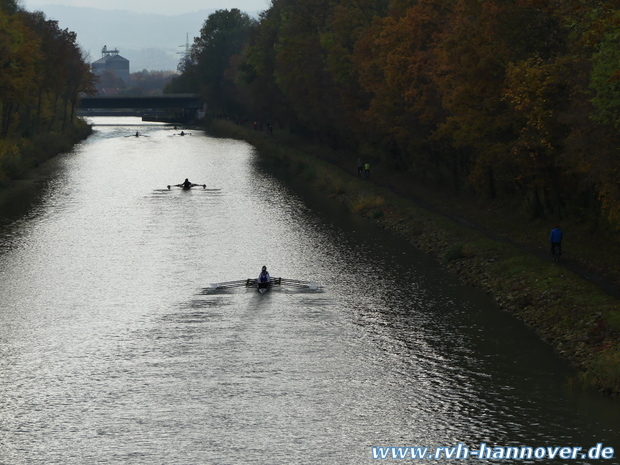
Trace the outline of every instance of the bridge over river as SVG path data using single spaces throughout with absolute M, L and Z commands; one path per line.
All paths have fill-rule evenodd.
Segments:
M 152 119 L 173 122 L 183 122 L 196 118 L 198 111 L 203 108 L 203 101 L 195 94 L 166 94 L 155 96 L 129 96 L 109 95 L 83 96 L 78 105 L 83 114 L 97 115 L 110 114 L 116 115 L 129 113 L 134 114 L 140 113 L 145 120 Z M 135 112 L 138 110 L 149 110 L 144 112 Z M 165 114 L 170 116 L 162 116 Z

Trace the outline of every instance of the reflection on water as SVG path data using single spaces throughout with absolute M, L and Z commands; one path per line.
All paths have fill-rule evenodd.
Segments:
M 0 463 L 27 464 L 143 463 L 148 464 L 245 463 L 354 464 L 372 462 L 371 446 L 450 446 L 464 444 L 590 447 L 599 442 L 619 447 L 617 403 L 568 387 L 574 372 L 517 320 L 496 308 L 486 296 L 461 284 L 412 247 L 306 194 L 296 193 L 260 168 L 252 148 L 243 142 L 211 138 L 197 131 L 180 138 L 172 128 L 125 119 L 96 119 L 96 134 L 69 154 L 59 157 L 45 180 L 35 185 L 29 205 L 5 215 L 0 231 L 0 339 L 2 371 L 0 386 Z M 203 291 L 210 283 L 255 277 L 265 263 L 273 276 L 322 282 L 321 293 L 282 289 L 262 294 L 243 288 L 212 293 Z M 166 189 L 185 180 L 207 185 L 207 189 Z M 127 137 L 137 130 L 146 137 Z

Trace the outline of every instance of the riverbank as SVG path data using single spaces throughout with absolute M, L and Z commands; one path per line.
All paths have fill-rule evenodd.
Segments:
M 0 189 L 4 190 L 15 186 L 16 181 L 20 181 L 32 174 L 32 170 L 41 164 L 61 153 L 70 151 L 75 144 L 87 138 L 92 132 L 92 127 L 82 119 L 78 119 L 74 125 L 68 127 L 64 133 L 43 133 L 34 137 L 26 139 L 0 141 Z
M 580 372 L 580 382 L 614 396 L 620 394 L 620 300 L 616 297 L 620 275 L 616 261 L 615 242 L 589 240 L 585 233 L 576 235 L 575 231 L 587 231 L 587 225 L 564 223 L 564 227 L 571 231 L 564 243 L 566 260 L 559 266 L 549 260 L 546 239 L 550 225 L 543 221 L 524 223 L 512 209 L 494 205 L 476 205 L 472 199 L 445 196 L 422 186 L 415 186 L 393 173 L 381 173 L 373 169 L 370 182 L 355 176 L 356 154 L 332 151 L 324 147 L 310 145 L 296 140 L 283 132 L 274 135 L 214 119 L 207 127 L 211 134 L 246 140 L 258 149 L 264 161 L 274 169 L 286 169 L 331 197 L 345 203 L 353 211 L 404 237 L 419 248 L 430 253 L 467 283 L 483 289 L 495 298 L 502 308 L 513 313 L 532 327 Z M 596 244 L 612 244 L 601 248 Z

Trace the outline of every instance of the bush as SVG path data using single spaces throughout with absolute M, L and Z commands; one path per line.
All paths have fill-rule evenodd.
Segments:
M 23 174 L 24 170 L 21 154 L 18 145 L 7 141 L 0 141 L 0 177 L 3 182 L 4 183 Z
M 444 260 L 446 263 L 452 261 L 457 260 L 463 258 L 463 244 L 457 244 L 452 247 L 452 248 L 448 250 L 444 256 Z
M 620 393 L 620 351 L 613 348 L 608 348 L 599 352 L 589 364 L 588 369 L 584 375 L 585 380 L 599 387 L 604 390 L 616 393 Z
M 5 140 L 0 140 L 0 185 L 8 184 L 11 180 L 18 179 L 24 176 L 30 169 L 59 154 L 70 151 L 77 142 L 86 138 L 92 131 L 92 127 L 82 120 L 77 118 L 73 126 L 69 126 L 64 134 L 51 132 L 43 133 L 33 137 L 13 141 Z
M 356 213 L 366 210 L 368 210 L 379 207 L 383 207 L 385 203 L 385 199 L 383 197 L 376 195 L 372 195 L 360 194 L 352 206 L 353 211 Z

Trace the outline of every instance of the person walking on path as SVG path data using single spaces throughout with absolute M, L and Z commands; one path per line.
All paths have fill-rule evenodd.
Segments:
M 550 232 L 549 239 L 551 246 L 551 253 L 554 258 L 557 256 L 559 260 L 561 253 L 561 244 L 563 236 L 563 233 L 559 225 L 556 225 L 554 229 Z
M 357 165 L 357 171 L 358 177 L 361 177 L 362 175 L 364 166 L 361 160 L 361 158 L 358 158 Z
M 368 180 L 370 176 L 370 165 L 369 163 L 365 163 L 364 168 L 365 179 L 367 179 Z

